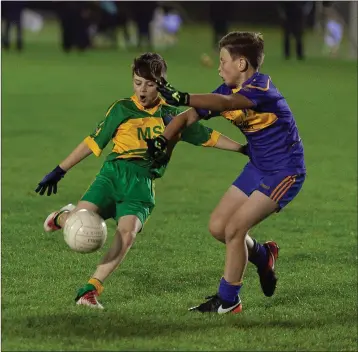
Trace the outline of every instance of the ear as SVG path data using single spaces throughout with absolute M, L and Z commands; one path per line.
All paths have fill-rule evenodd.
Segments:
M 239 57 L 237 60 L 238 67 L 241 72 L 243 72 L 247 70 L 249 65 L 247 59 L 243 57 Z

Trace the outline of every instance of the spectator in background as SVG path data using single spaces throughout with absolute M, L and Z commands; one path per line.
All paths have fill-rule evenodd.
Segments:
M 118 9 L 115 1 L 102 0 L 98 2 L 101 10 L 101 14 L 98 29 L 98 31 L 104 34 L 109 40 L 113 48 L 117 48 L 117 38 L 118 16 Z
M 11 29 L 14 25 L 16 28 L 16 47 L 19 52 L 23 49 L 23 31 L 22 20 L 21 16 L 25 6 L 25 1 L 1 1 L 2 13 L 2 44 L 4 49 L 8 50 L 10 47 L 10 39 Z
M 152 40 L 154 48 L 157 49 L 165 48 L 165 35 L 163 25 L 164 27 L 164 18 L 165 12 L 164 8 L 161 6 L 155 9 L 152 20 L 151 25 Z
M 134 1 L 130 2 L 135 23 L 136 23 L 138 31 L 138 48 L 145 48 L 150 49 L 153 45 L 151 35 L 150 26 L 155 10 L 157 6 L 157 1 Z
M 74 48 L 84 51 L 90 47 L 89 24 L 89 17 L 90 13 L 88 4 L 84 1 L 63 1 L 58 3 L 58 13 L 61 25 L 62 33 L 62 47 L 65 52 L 70 52 Z
M 284 55 L 286 59 L 289 59 L 291 55 L 290 44 L 291 40 L 291 36 L 293 36 L 295 40 L 296 44 L 296 55 L 299 60 L 304 60 L 303 37 L 304 28 L 305 8 L 305 2 L 299 1 L 288 1 L 286 2 L 279 2 L 279 13 L 282 20 L 284 39 Z
M 118 12 L 118 26 L 123 32 L 124 46 L 127 47 L 129 46 L 131 41 L 130 36 L 128 29 L 128 25 L 129 19 L 131 16 L 129 7 L 128 7 L 126 2 L 122 1 L 116 1 Z
M 209 8 L 210 22 L 212 26 L 213 34 L 213 44 L 214 50 L 218 51 L 218 44 L 221 38 L 225 36 L 228 32 L 228 27 L 227 13 L 230 12 L 230 8 L 227 8 L 230 6 L 230 2 L 209 1 Z
M 164 14 L 163 23 L 163 27 L 166 37 L 166 44 L 170 46 L 172 46 L 176 44 L 178 39 L 178 35 L 182 22 L 182 20 L 178 12 L 174 9 L 170 9 L 167 13 Z
M 174 8 L 172 8 L 167 5 L 163 6 L 157 7 L 154 12 L 153 18 L 151 24 L 152 41 L 156 49 L 169 47 L 173 46 L 177 43 L 178 39 L 178 34 L 180 30 L 182 22 L 182 19 L 178 11 Z
M 335 57 L 338 53 L 344 30 L 344 25 L 345 23 L 343 18 L 335 8 L 333 2 L 327 1 L 323 1 L 323 9 L 325 20 L 325 26 L 324 49 L 324 54 L 328 54 L 331 56 Z

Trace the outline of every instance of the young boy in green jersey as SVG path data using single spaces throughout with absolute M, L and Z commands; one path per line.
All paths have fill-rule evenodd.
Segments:
M 159 97 L 156 83 L 152 82 L 152 77 L 166 77 L 167 66 L 163 58 L 156 53 L 145 53 L 134 60 L 132 69 L 134 96 L 119 100 L 113 103 L 108 110 L 103 121 L 97 126 L 96 130 L 74 149 L 72 153 L 53 170 L 43 178 L 36 190 L 40 195 L 57 193 L 57 184 L 71 168 L 91 154 L 98 156 L 112 139 L 113 147 L 96 178 L 76 206 L 70 204 L 50 214 L 44 222 L 44 231 L 51 232 L 63 228 L 67 219 L 71 213 L 80 209 L 86 209 L 100 214 L 104 219 L 113 218 L 117 223 L 116 232 L 111 247 L 86 285 L 79 290 L 75 300 L 78 304 L 99 308 L 103 308 L 96 298 L 103 292 L 103 282 L 121 263 L 134 242 L 136 235 L 140 231 L 155 205 L 154 180 L 162 176 L 166 168 L 168 161 L 158 168 L 147 155 L 147 139 L 154 138 L 162 133 L 172 117 L 179 113 L 178 108 L 168 105 Z M 196 122 L 182 133 L 180 140 L 199 146 L 212 147 L 241 153 L 244 147 L 217 132 Z

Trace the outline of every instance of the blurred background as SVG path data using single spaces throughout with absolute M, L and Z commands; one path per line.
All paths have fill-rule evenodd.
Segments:
M 287 58 L 295 54 L 302 59 L 306 54 L 311 55 L 317 54 L 317 50 L 311 51 L 309 36 L 314 35 L 314 45 L 323 55 L 355 57 L 357 50 L 357 4 L 353 1 L 332 2 L 328 1 L 299 1 L 289 2 L 267 1 L 233 1 L 229 2 L 209 1 L 173 1 L 167 2 L 153 1 L 2 1 L 2 48 L 9 50 L 12 45 L 22 51 L 34 38 L 26 32 L 35 33 L 40 38 L 41 33 L 52 32 L 52 41 L 58 43 L 64 51 L 68 52 L 75 48 L 82 51 L 104 48 L 115 49 L 148 48 L 152 50 L 167 49 L 178 44 L 181 40 L 185 40 L 182 35 L 194 26 L 206 26 L 212 35 L 210 39 L 213 49 L 216 48 L 218 40 L 234 25 L 237 30 L 244 25 L 256 26 L 258 28 L 277 28 L 281 33 L 282 54 Z M 200 42 L 204 49 L 208 43 Z

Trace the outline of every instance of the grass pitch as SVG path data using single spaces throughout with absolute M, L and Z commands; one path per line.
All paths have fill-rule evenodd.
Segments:
M 262 241 L 275 238 L 281 248 L 278 264 L 279 286 L 274 297 L 266 299 L 261 292 L 255 269 L 249 265 L 242 294 L 244 313 L 234 316 L 197 315 L 187 312 L 187 308 L 200 302 L 204 296 L 215 293 L 224 266 L 224 247 L 211 238 L 207 230 L 209 215 L 222 195 L 244 166 L 245 158 L 231 153 L 181 144 L 177 149 L 164 179 L 156 181 L 157 208 L 120 269 L 106 282 L 102 302 L 106 309 L 100 312 L 74 307 L 74 296 L 77 288 L 89 278 L 104 251 L 89 255 L 74 254 L 66 246 L 60 233 L 46 235 L 42 228 L 43 221 L 49 212 L 80 198 L 104 160 L 91 157 L 61 180 L 57 196 L 39 197 L 33 191 L 41 178 L 61 161 L 95 126 L 111 103 L 118 98 L 131 95 L 130 64 L 135 53 L 102 51 L 65 55 L 59 49 L 57 29 L 49 28 L 39 35 L 27 34 L 26 52 L 20 54 L 2 52 L 2 350 L 243 350 L 310 350 L 357 350 L 357 206 L 356 202 L 357 140 L 357 80 L 356 63 L 344 59 L 332 60 L 319 57 L 317 38 L 307 36 L 308 58 L 306 62 L 282 61 L 280 35 L 276 30 L 263 30 L 266 41 L 266 60 L 262 71 L 269 73 L 288 101 L 295 115 L 305 147 L 308 176 L 302 191 L 292 205 L 253 230 L 253 236 Z M 209 50 L 211 39 L 209 29 L 199 28 L 184 31 L 179 46 L 162 53 L 168 62 L 170 81 L 180 89 L 198 93 L 210 91 L 219 84 L 216 68 L 203 68 L 198 61 L 201 53 Z M 219 117 L 207 124 L 239 141 L 245 141 L 239 131 Z M 110 230 L 114 230 L 114 222 L 108 222 Z

